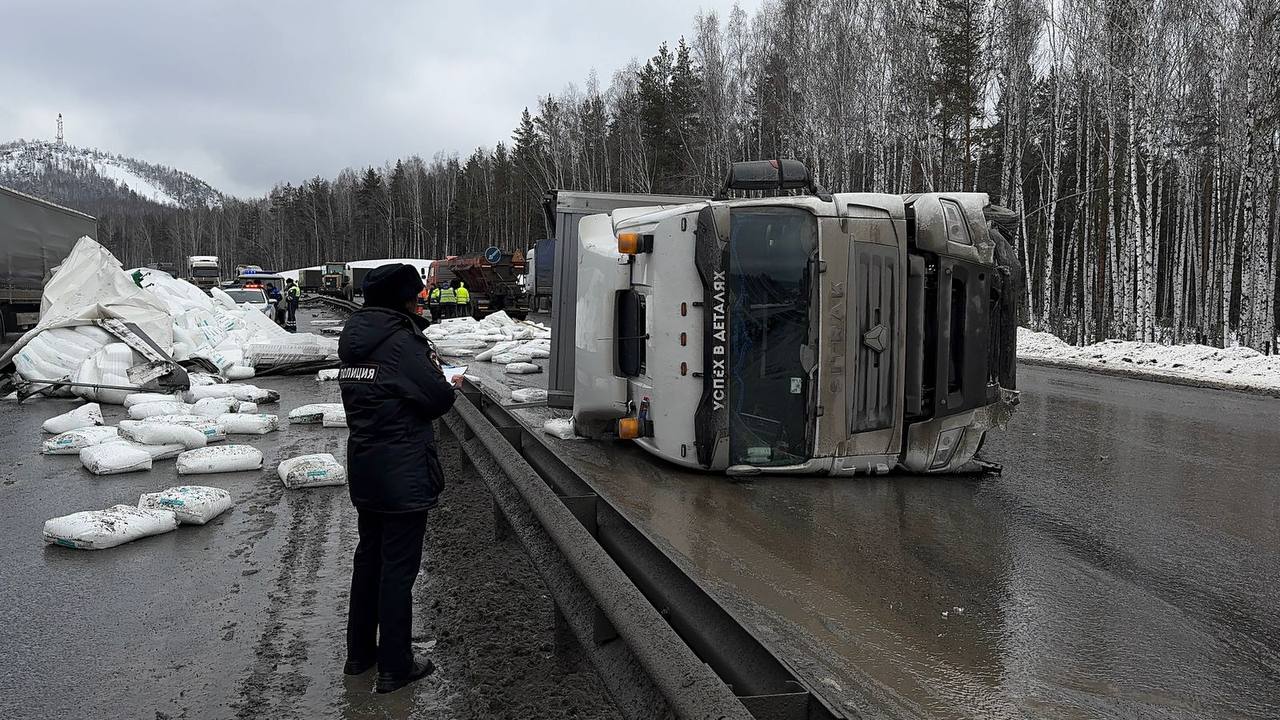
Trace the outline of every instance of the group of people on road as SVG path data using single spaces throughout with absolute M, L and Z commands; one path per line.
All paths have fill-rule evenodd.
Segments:
M 273 311 L 273 318 L 277 324 L 292 332 L 296 331 L 296 313 L 300 299 L 301 291 L 300 287 L 292 278 L 287 278 L 283 293 L 271 283 L 267 284 L 266 291 L 269 304 Z
M 465 317 L 471 315 L 472 311 L 470 304 L 470 292 L 460 280 L 455 280 L 443 282 L 430 289 L 424 287 L 419 296 L 419 303 L 427 306 L 433 322 L 437 322 L 444 318 Z

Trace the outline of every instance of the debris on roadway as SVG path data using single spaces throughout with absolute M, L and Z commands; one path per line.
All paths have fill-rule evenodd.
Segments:
M 143 471 L 152 469 L 153 457 L 149 452 L 125 443 L 117 442 L 107 442 L 85 447 L 79 453 L 80 462 L 87 470 L 95 475 L 109 475 Z
M 123 504 L 119 504 L 103 510 L 84 511 L 50 519 L 44 523 L 43 534 L 46 543 L 80 549 L 105 549 L 145 537 L 176 530 L 179 525 L 174 513 L 167 510 L 145 509 Z
M 227 434 L 260 435 L 278 430 L 280 426 L 278 415 L 261 413 L 255 414 L 227 413 L 217 417 L 216 422 Z
M 80 450 L 118 437 L 118 428 L 111 426 L 90 426 L 66 431 L 44 441 L 42 445 L 42 453 L 49 455 L 78 455 Z
M 223 489 L 205 486 L 175 486 L 160 492 L 143 494 L 138 501 L 139 509 L 166 510 L 172 512 L 180 524 L 190 524 L 203 525 L 232 507 L 232 500 L 229 492 Z
M 178 475 L 223 473 L 245 471 L 260 469 L 263 463 L 263 453 L 256 448 L 248 445 L 223 445 L 221 446 L 200 448 L 184 452 L 178 456 L 176 466 Z
M 325 486 L 342 485 L 346 483 L 346 474 L 344 466 L 330 453 L 320 453 L 299 456 L 282 461 L 277 468 L 278 474 L 286 489 L 299 489 Z
M 297 407 L 289 412 L 288 419 L 290 424 L 317 424 L 322 422 L 325 413 L 342 409 L 342 403 L 314 403 Z
M 72 410 L 46 420 L 43 425 L 44 432 L 52 434 L 58 434 L 77 429 L 104 424 L 100 406 L 96 403 L 88 403 Z

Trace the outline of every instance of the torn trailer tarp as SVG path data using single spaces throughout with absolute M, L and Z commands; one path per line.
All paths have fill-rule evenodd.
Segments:
M 40 334 L 53 329 L 92 328 L 97 320 L 113 318 L 133 323 L 165 352 L 170 352 L 173 343 L 172 320 L 164 303 L 135 284 L 112 254 L 89 237 L 83 237 L 77 243 L 65 261 L 55 269 L 44 290 L 39 323 L 20 338 L 0 359 L 0 369 L 8 368 L 13 358 Z M 94 351 L 111 341 L 108 332 L 82 332 L 86 352 L 78 352 L 75 357 L 62 358 L 68 372 L 73 371 Z M 75 343 L 79 338 L 67 336 L 68 342 Z

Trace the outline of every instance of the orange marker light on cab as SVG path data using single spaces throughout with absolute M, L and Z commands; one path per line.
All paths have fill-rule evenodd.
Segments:
M 643 426 L 639 418 L 632 417 L 629 417 L 618 420 L 617 429 L 618 438 L 630 440 L 640 438 L 642 435 Z

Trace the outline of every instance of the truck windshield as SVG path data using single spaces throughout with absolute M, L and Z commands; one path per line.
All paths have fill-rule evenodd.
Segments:
M 803 361 L 805 347 L 815 341 L 810 336 L 812 261 L 816 256 L 817 230 L 815 217 L 803 210 L 794 208 L 744 208 L 731 211 L 728 284 L 729 296 L 729 414 L 731 463 L 761 466 L 797 464 L 809 458 L 806 422 L 809 404 L 809 373 Z

